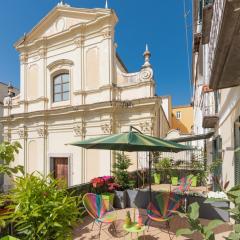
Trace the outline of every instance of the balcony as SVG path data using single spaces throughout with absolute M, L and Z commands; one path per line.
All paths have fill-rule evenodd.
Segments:
M 239 33 L 240 23 L 239 19 L 240 15 L 240 0 L 234 0 L 231 1 L 227 0 L 215 0 L 213 6 L 213 12 L 211 29 L 209 41 L 209 73 L 210 79 L 209 83 L 210 87 L 214 90 L 232 87 L 240 85 L 240 70 L 239 66 L 240 62 L 240 31 Z
M 216 124 L 217 124 L 219 119 L 218 114 L 218 112 L 216 100 L 216 96 L 214 92 L 210 90 L 208 91 L 205 90 L 203 93 L 203 104 L 202 108 L 203 116 L 202 127 L 205 128 L 214 128 Z
M 203 44 L 207 44 L 209 41 L 211 29 L 212 18 L 213 14 L 213 6 L 212 1 L 206 1 L 204 7 L 203 6 L 202 21 L 202 42 Z

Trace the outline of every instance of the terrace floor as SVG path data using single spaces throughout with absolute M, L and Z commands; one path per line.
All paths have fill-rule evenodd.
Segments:
M 174 186 L 170 184 L 153 184 L 152 187 L 152 191 L 168 191 L 166 192 L 172 191 L 178 188 L 180 186 Z M 200 186 L 196 187 L 190 187 L 189 192 L 202 193 L 206 192 L 207 191 L 207 187 L 205 186 Z M 145 187 L 148 188 L 148 186 Z
M 126 234 L 122 226 L 123 226 L 126 213 L 128 210 L 131 212 L 131 216 L 133 216 L 133 208 L 129 209 L 123 209 L 117 210 L 118 219 L 115 223 L 116 229 L 118 231 L 114 231 L 112 225 L 104 225 L 102 229 L 100 238 L 101 240 L 120 239 L 124 239 L 128 240 L 137 239 L 137 236 L 135 235 Z M 93 220 L 88 216 L 83 219 L 83 223 L 79 224 L 74 230 L 74 240 L 88 240 L 99 239 L 99 230 L 98 226 L 94 226 L 93 230 L 91 231 Z M 138 239 L 155 240 L 160 239 L 165 240 L 169 240 L 169 236 L 163 225 L 155 222 L 152 222 L 150 226 L 149 231 L 145 230 L 145 237 L 140 234 Z M 191 239 L 196 240 L 200 240 L 201 238 L 199 235 L 195 234 L 189 238 L 184 237 L 180 237 L 176 238 L 175 234 L 177 229 L 189 226 L 188 225 L 186 219 L 183 219 L 175 215 L 170 222 L 170 233 L 172 239 L 184 240 Z M 229 223 L 225 223 L 214 230 L 216 240 L 222 240 L 228 235 L 232 228 Z M 147 219 L 146 210 L 142 209 L 138 209 L 136 212 L 136 216 L 140 213 L 143 218 L 143 222 Z M 200 219 L 203 224 L 208 224 L 209 220 Z

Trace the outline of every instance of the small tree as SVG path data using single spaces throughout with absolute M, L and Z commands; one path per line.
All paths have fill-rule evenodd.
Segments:
M 111 172 L 114 174 L 116 181 L 121 187 L 122 189 L 126 189 L 133 186 L 132 182 L 130 180 L 128 172 L 128 168 L 132 165 L 131 162 L 131 161 L 128 156 L 124 154 L 116 153 L 116 161 L 113 165 L 114 171 Z

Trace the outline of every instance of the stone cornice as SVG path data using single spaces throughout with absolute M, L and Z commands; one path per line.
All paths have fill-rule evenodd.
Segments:
M 110 101 L 96 103 L 92 104 L 88 104 L 75 106 L 71 106 L 55 109 L 42 110 L 38 111 L 31 112 L 25 113 L 21 113 L 13 114 L 9 116 L 4 116 L 0 122 L 0 123 L 4 123 L 8 121 L 10 116 L 11 117 L 11 121 L 18 120 L 16 119 L 37 118 L 44 118 L 47 116 L 54 116 L 74 114 L 83 114 L 87 112 L 96 111 L 112 111 L 115 107 L 115 110 L 119 109 L 122 110 L 122 108 L 129 108 L 134 109 L 138 107 L 146 106 L 150 106 L 151 105 L 155 106 L 156 101 L 160 101 L 162 97 L 150 97 L 152 98 L 147 98 L 137 99 L 129 101 Z M 129 102 L 126 106 L 125 102 Z M 131 104 L 129 104 L 130 101 Z
M 127 83 L 128 84 L 118 86 L 108 85 L 101 86 L 101 87 L 97 89 L 87 90 L 78 90 L 73 92 L 74 95 L 81 95 L 79 94 L 85 95 L 93 93 L 99 93 L 103 91 L 104 90 L 111 90 L 115 89 L 118 90 L 122 90 L 134 88 L 139 87 L 150 85 L 154 86 L 155 85 L 155 81 L 154 80 L 150 80 L 148 81 L 141 82 Z

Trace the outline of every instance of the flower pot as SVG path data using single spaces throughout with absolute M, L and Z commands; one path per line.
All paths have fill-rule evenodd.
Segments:
M 198 196 L 190 196 L 189 194 L 188 199 L 188 203 L 189 205 L 195 202 L 197 202 L 198 203 L 200 208 L 199 211 L 199 218 L 202 218 L 212 220 L 217 219 L 221 220 L 225 222 L 229 222 L 230 220 L 230 215 L 228 210 L 230 206 L 230 203 L 227 201 L 218 202 L 206 203 L 204 202 L 208 199 L 206 197 Z
M 117 208 L 122 209 L 126 208 L 127 203 L 127 199 L 126 197 L 127 195 L 125 190 L 123 191 L 116 191 L 118 190 L 114 191 L 115 196 L 114 197 L 114 207 Z
M 154 183 L 156 184 L 160 184 L 160 182 L 161 178 L 160 173 L 155 173 L 153 174 L 154 178 Z
M 132 207 L 136 207 L 136 200 L 138 192 L 138 190 L 134 189 L 130 190 L 132 189 L 128 189 L 127 192 L 127 207 L 134 208 Z
M 196 187 L 197 185 L 197 176 L 193 176 L 191 179 L 191 185 L 192 187 Z
M 106 209 L 110 209 L 111 206 L 113 206 L 114 193 L 105 193 L 101 194 L 102 198 L 104 201 L 106 208 Z
M 171 177 L 171 183 L 173 186 L 177 186 L 178 184 L 178 177 Z

